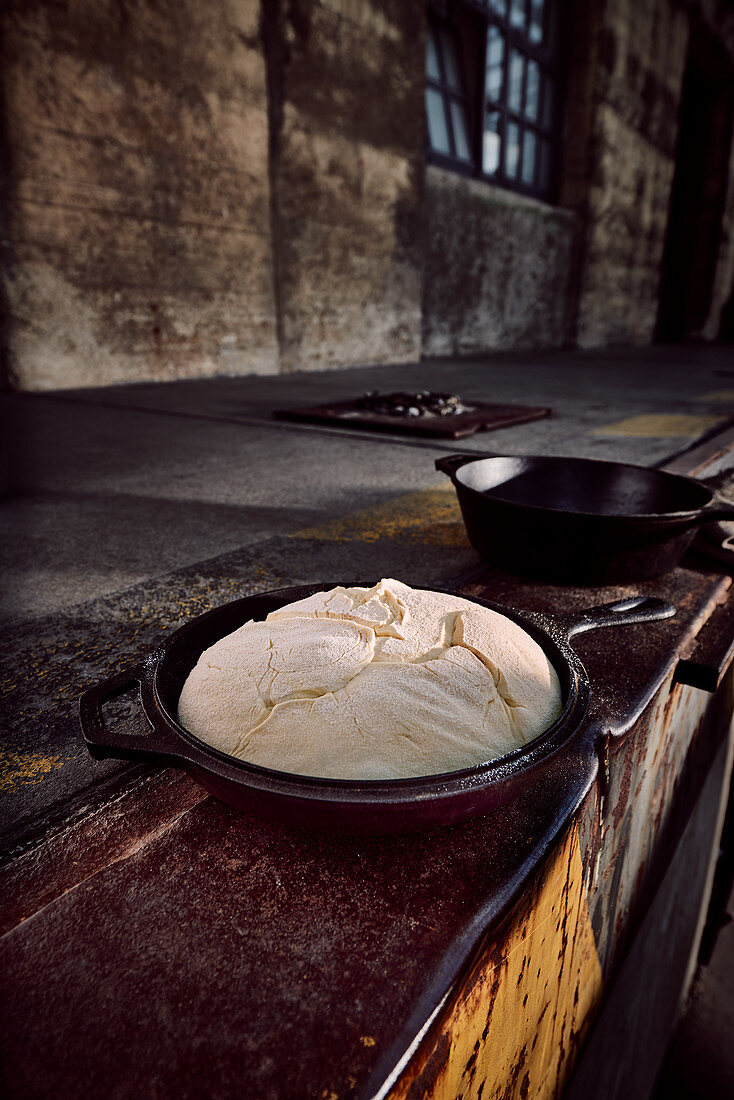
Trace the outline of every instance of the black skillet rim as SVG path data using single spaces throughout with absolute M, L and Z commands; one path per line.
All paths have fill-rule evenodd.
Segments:
M 687 519 L 701 519 L 705 522 L 705 509 L 714 501 L 714 494 L 702 481 L 684 474 L 673 473 L 653 466 L 649 467 L 600 459 L 593 459 L 570 456 L 520 454 L 522 455 L 488 455 L 469 458 L 450 475 L 455 484 L 459 483 L 462 489 L 483 500 L 495 501 L 505 506 L 541 513 L 549 513 L 566 517 L 576 517 L 597 521 L 665 523 Z M 678 481 L 708 494 L 708 499 L 697 508 L 670 512 L 636 513 L 612 513 L 575 511 L 541 504 L 533 504 L 506 499 L 494 494 L 493 489 L 478 490 L 459 480 L 460 471 L 471 465 L 497 459 L 515 459 L 545 462 L 562 462 L 577 465 L 613 467 L 656 475 L 666 480 Z
M 412 587 L 466 599 L 505 615 L 528 632 L 546 653 L 559 677 L 564 695 L 563 708 L 558 718 L 546 731 L 527 745 L 501 757 L 466 769 L 391 780 L 341 779 L 304 775 L 261 767 L 222 752 L 193 735 L 173 718 L 161 692 L 161 677 L 168 674 L 165 663 L 172 660 L 171 651 L 183 644 L 187 635 L 239 605 L 244 609 L 257 601 L 278 599 L 278 606 L 335 586 L 320 582 L 254 594 L 210 610 L 178 628 L 147 660 L 141 694 L 144 711 L 153 726 L 160 720 L 188 747 L 205 759 L 191 761 L 195 766 L 206 767 L 207 761 L 240 775 L 243 783 L 276 793 L 317 800 L 338 797 L 343 800 L 368 803 L 380 798 L 401 801 L 400 795 L 409 796 L 412 801 L 500 783 L 553 757 L 579 729 L 588 709 L 591 686 L 584 666 L 570 645 L 564 630 L 552 616 L 521 612 L 480 598 L 463 596 L 454 590 L 416 584 Z M 192 669 L 204 649 L 198 649 L 188 670 Z

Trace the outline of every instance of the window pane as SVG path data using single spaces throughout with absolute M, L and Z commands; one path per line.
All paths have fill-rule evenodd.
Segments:
M 539 187 L 545 192 L 550 191 L 552 176 L 552 162 L 551 143 L 546 139 L 542 139 L 540 143 L 539 174 Z
M 453 90 L 460 91 L 462 90 L 456 46 L 453 36 L 444 30 L 441 34 L 441 42 L 443 50 L 443 57 L 446 82 Z
M 538 43 L 542 41 L 543 35 L 543 16 L 544 0 L 531 0 L 530 19 L 530 23 L 528 33 L 529 40 L 534 43 Z
M 520 148 L 520 139 L 519 128 L 516 123 L 510 122 L 507 126 L 504 162 L 505 173 L 507 177 L 512 179 L 516 178 L 518 169 Z
M 522 170 L 521 177 L 523 182 L 529 185 L 533 185 L 535 178 L 535 167 L 537 139 L 535 133 L 529 129 L 525 130 L 523 141 Z
M 519 52 L 513 49 L 511 55 L 509 74 L 508 97 L 508 103 L 511 109 L 516 111 L 520 111 L 522 107 L 523 77 L 524 73 L 524 58 Z
M 494 12 L 503 17 L 505 17 L 507 12 L 507 0 L 487 0 L 488 6 Z
M 437 49 L 435 38 L 435 33 L 432 27 L 428 27 L 427 50 L 427 74 L 429 78 L 438 81 L 441 79 L 438 62 Z
M 502 90 L 504 53 L 505 49 L 504 36 L 495 26 L 490 25 L 488 29 L 486 60 L 486 96 L 496 100 L 500 97 Z
M 525 25 L 526 11 L 526 0 L 511 0 L 510 15 L 510 25 L 516 28 L 524 29 Z
M 552 128 L 554 122 L 555 88 L 553 81 L 546 75 L 544 82 L 543 113 L 543 125 L 547 128 Z
M 459 158 L 467 161 L 471 160 L 467 135 L 466 116 L 464 105 L 458 102 L 452 100 L 450 103 L 451 115 L 456 150 L 456 154 Z
M 450 149 L 443 98 L 439 92 L 431 88 L 426 89 L 426 100 L 430 148 L 442 153 L 449 154 Z
M 500 157 L 499 112 L 495 111 L 487 111 L 485 115 L 482 154 L 482 167 L 484 172 L 489 175 L 494 174 L 499 167 Z
M 525 95 L 525 112 L 526 117 L 533 121 L 537 121 L 538 115 L 540 83 L 540 72 L 538 64 L 533 60 L 529 60 L 527 64 L 526 97 Z

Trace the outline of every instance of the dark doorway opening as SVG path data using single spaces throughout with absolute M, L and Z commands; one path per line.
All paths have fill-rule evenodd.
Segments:
M 701 338 L 710 313 L 727 190 L 734 107 L 734 67 L 722 45 L 699 20 L 693 19 L 681 99 L 677 155 L 663 263 L 656 339 L 667 342 Z

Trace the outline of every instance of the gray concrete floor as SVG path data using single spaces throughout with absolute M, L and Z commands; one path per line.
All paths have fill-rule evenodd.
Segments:
M 135 585 L 163 591 L 223 574 L 233 561 L 244 578 L 254 560 L 288 554 L 287 537 L 301 529 L 392 500 L 409 491 L 446 486 L 433 464 L 436 455 L 455 450 L 573 455 L 659 465 L 734 415 L 734 355 L 731 348 L 660 348 L 510 355 L 271 378 L 224 379 L 4 397 L 2 401 L 8 445 L 0 520 L 3 532 L 0 564 L 5 579 L 0 616 L 6 627 L 70 609 L 87 608 L 67 617 L 70 631 L 100 620 L 99 600 L 114 596 L 120 616 L 141 614 Z M 552 418 L 454 442 L 422 441 L 336 429 L 299 427 L 272 420 L 273 409 L 347 398 L 375 388 L 450 390 L 472 400 L 552 406 Z M 699 977 L 691 999 L 691 1012 L 678 1035 L 673 1074 L 683 1080 L 684 1050 L 689 1050 L 689 1080 L 701 1082 L 704 1062 L 712 1068 L 719 1051 L 734 1096 L 731 1053 L 734 970 L 734 924 L 722 932 L 712 963 Z M 303 580 L 333 568 L 361 576 L 366 566 L 342 550 L 318 559 L 266 560 L 264 568 Z M 416 563 L 417 577 L 453 573 L 476 560 L 472 550 L 452 549 Z M 383 569 L 379 546 L 373 547 L 369 575 Z M 620 421 L 650 416 L 661 418 L 620 427 Z M 726 1095 L 697 1089 L 685 1095 Z
M 48 398 L 11 401 L 15 439 L 22 458 L 14 467 L 12 490 L 3 507 L 4 546 L 0 559 L 6 582 L 3 613 L 12 618 L 41 613 L 120 589 L 202 559 L 324 521 L 339 514 L 374 505 L 387 496 L 435 484 L 438 476 L 424 451 L 385 442 L 377 456 L 371 441 L 275 429 L 268 426 L 235 424 L 164 411 L 144 412 Z
M 734 358 L 729 348 L 658 348 L 615 351 L 533 353 L 265 378 L 219 379 L 4 397 L 3 402 L 9 447 L 2 518 L 3 542 L 0 559 L 5 581 L 0 614 L 5 621 L 21 619 L 119 590 L 199 560 L 389 499 L 402 492 L 444 484 L 432 465 L 437 453 L 460 450 L 574 455 L 658 465 L 734 412 Z M 463 441 L 415 441 L 372 433 L 290 425 L 273 419 L 272 410 L 350 397 L 374 388 L 451 390 L 470 400 L 551 406 L 554 414 L 545 420 L 477 435 Z M 620 435 L 619 422 L 649 415 L 668 417 L 667 421 Z

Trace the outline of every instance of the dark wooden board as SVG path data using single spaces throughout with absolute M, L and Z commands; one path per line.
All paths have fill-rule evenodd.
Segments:
M 425 436 L 434 436 L 457 439 L 463 438 L 482 430 L 492 430 L 537 420 L 551 415 L 552 410 L 547 407 L 477 403 L 473 404 L 470 412 L 442 417 L 404 417 L 376 413 L 358 407 L 358 398 L 319 406 L 274 410 L 273 416 L 279 419 L 298 422 L 318 423 L 336 426 L 396 432 Z

